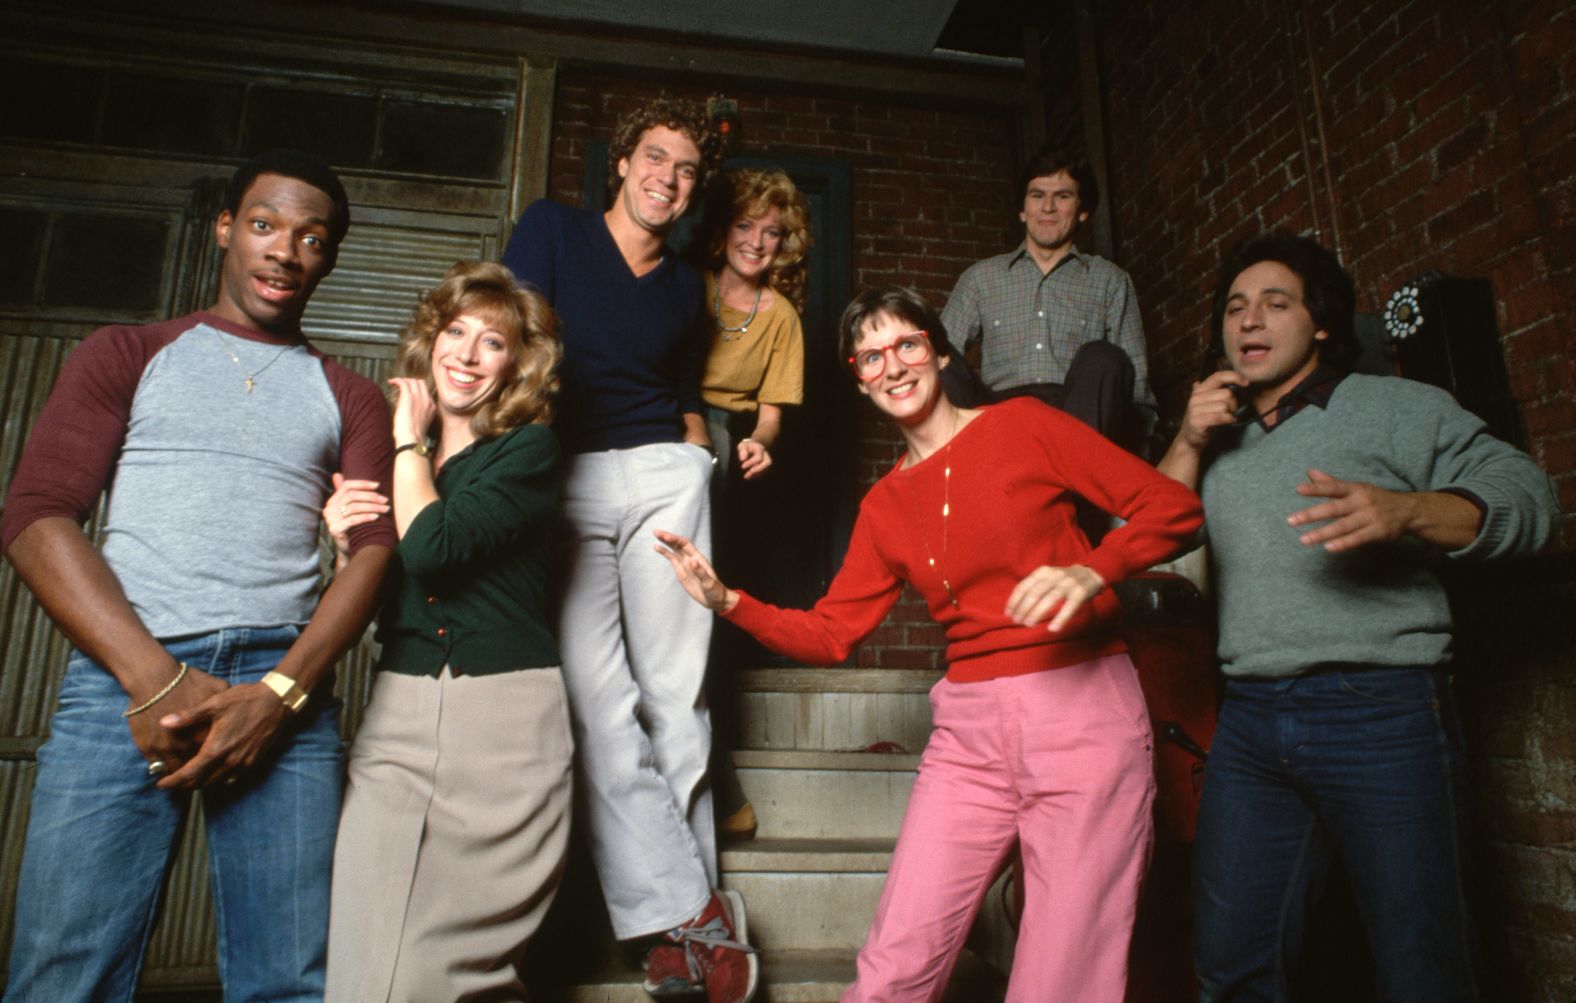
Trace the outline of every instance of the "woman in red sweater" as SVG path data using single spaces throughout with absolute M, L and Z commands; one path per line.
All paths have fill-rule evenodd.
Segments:
M 882 622 L 906 582 L 914 585 L 948 635 L 948 672 L 930 693 L 934 730 L 927 744 L 877 912 L 844 1003 L 939 999 L 984 893 L 1017 843 L 1025 858 L 1025 904 L 1007 1000 L 1118 1003 L 1123 999 L 1129 938 L 1152 837 L 1151 731 L 1142 695 L 1117 628 L 1119 609 L 1108 585 L 1177 553 L 1203 522 L 1198 497 L 1076 420 L 1026 397 L 974 410 L 955 408 L 942 392 L 936 347 L 948 345 L 939 316 L 913 291 L 891 288 L 860 294 L 842 315 L 840 342 L 863 392 L 897 424 L 908 452 L 864 497 L 843 567 L 811 611 L 778 609 L 725 586 L 689 540 L 659 531 L 660 547 L 688 593 L 774 650 L 806 663 L 837 663 Z M 1075 495 L 1126 521 L 1092 548 L 1075 521 Z

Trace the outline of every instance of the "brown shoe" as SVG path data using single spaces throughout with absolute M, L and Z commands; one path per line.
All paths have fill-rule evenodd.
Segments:
M 751 803 L 746 801 L 742 807 L 719 822 L 719 833 L 724 836 L 744 840 L 755 839 L 758 827 L 758 819 Z

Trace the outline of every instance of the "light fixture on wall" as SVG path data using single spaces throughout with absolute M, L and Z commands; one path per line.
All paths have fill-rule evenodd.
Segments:
M 740 125 L 737 101 L 714 95 L 707 100 L 707 114 L 712 127 L 720 139 L 721 150 L 723 157 L 731 157 L 737 153 L 740 145 Z

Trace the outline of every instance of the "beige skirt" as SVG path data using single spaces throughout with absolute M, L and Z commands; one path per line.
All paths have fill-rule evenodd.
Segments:
M 565 860 L 570 823 L 573 749 L 564 686 L 558 669 L 532 669 L 493 675 L 452 677 L 446 667 L 438 679 L 379 672 L 361 729 L 355 737 L 334 860 L 326 999 L 331 1003 L 430 1003 L 435 1000 L 525 998 L 518 967 L 527 940 L 539 925 L 556 892 Z

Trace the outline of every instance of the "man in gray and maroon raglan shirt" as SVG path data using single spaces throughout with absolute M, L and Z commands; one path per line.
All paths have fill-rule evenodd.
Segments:
M 214 308 L 154 325 L 101 328 L 71 353 L 23 455 L 0 524 L 6 555 L 76 649 L 66 671 L 49 740 L 40 750 L 21 879 L 6 1001 L 131 999 L 188 791 L 202 790 L 227 999 L 321 1000 L 330 870 L 340 799 L 340 750 L 331 666 L 366 627 L 396 536 L 388 518 L 352 530 L 352 560 L 319 596 L 319 514 L 335 472 L 388 484 L 392 457 L 389 410 L 375 385 L 323 356 L 300 335 L 299 318 L 318 282 L 330 272 L 350 216 L 341 185 L 326 165 L 294 151 L 270 151 L 238 169 L 214 232 L 226 255 Z M 95 551 L 80 527 L 107 489 L 102 551 Z

